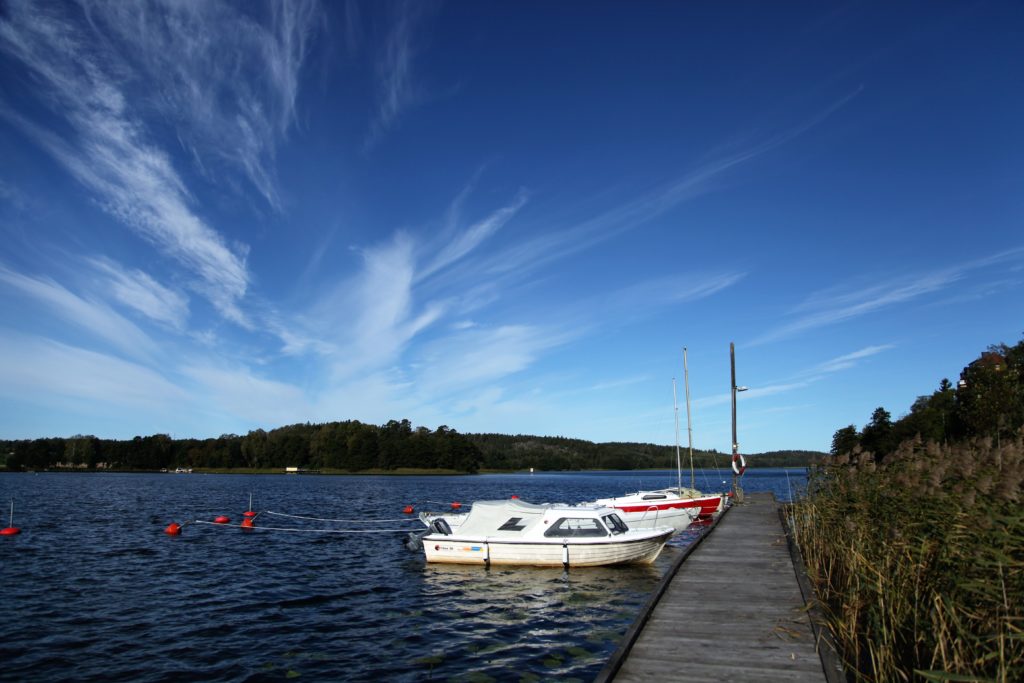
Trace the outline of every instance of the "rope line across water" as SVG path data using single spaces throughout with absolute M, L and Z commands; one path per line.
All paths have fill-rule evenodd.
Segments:
M 231 524 L 212 522 L 204 520 L 194 520 L 189 523 L 198 524 L 204 524 L 216 527 L 224 527 L 254 530 L 266 530 L 285 531 L 305 533 L 322 533 L 345 534 L 374 533 L 403 533 L 408 532 L 408 529 L 372 529 L 350 530 L 314 529 L 282 528 L 261 526 L 243 527 L 239 524 Z
M 261 514 L 271 515 L 289 518 L 328 522 L 361 523 L 394 522 L 403 522 L 418 521 L 418 517 L 414 517 L 383 519 L 336 519 L 294 515 L 290 514 L 273 512 L 274 511 L 265 511 Z

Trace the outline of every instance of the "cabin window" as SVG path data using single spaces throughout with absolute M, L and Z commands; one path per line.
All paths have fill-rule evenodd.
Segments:
M 663 500 L 667 498 L 666 494 L 645 494 L 642 499 L 645 500 Z
M 547 529 L 544 534 L 547 537 L 604 537 L 608 535 L 607 531 L 598 519 L 594 518 L 560 518 Z
M 603 519 L 606 525 L 610 530 L 613 535 L 628 531 L 627 525 L 619 518 L 617 514 L 610 514 L 603 517 Z
M 519 531 L 525 528 L 526 524 L 521 524 L 522 518 L 513 517 L 508 520 L 498 528 L 498 530 L 513 531 Z

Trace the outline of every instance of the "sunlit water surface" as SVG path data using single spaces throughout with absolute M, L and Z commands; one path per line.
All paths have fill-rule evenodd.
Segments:
M 301 680 L 480 681 L 591 680 L 599 671 L 667 568 L 699 531 L 680 533 L 652 566 L 571 569 L 493 568 L 429 565 L 402 544 L 408 531 L 423 529 L 401 513 L 404 506 L 442 510 L 449 503 L 517 496 L 529 502 L 575 502 L 673 484 L 674 472 L 605 472 L 421 477 L 156 474 L 0 474 L 0 508 L 5 528 L 12 497 L 20 536 L 1 537 L 0 680 Z M 252 494 L 254 509 L 322 518 L 380 520 L 367 523 L 325 522 L 260 516 L 258 525 L 307 529 L 370 530 L 374 533 L 340 534 L 239 529 L 193 524 L 177 538 L 162 533 L 168 523 L 228 516 L 237 524 Z M 782 501 L 807 480 L 799 470 L 751 469 L 743 477 L 746 492 L 771 491 Z M 698 487 L 721 490 L 729 472 L 699 473 Z

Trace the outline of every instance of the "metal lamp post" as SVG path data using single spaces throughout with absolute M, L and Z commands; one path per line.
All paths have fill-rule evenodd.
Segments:
M 733 462 L 739 453 L 739 446 L 737 436 L 736 405 L 736 400 L 737 392 L 747 391 L 747 386 L 737 386 L 736 382 L 735 361 L 735 354 L 734 343 L 730 342 L 731 385 L 732 423 L 732 446 Z M 733 497 L 735 503 L 743 503 L 743 492 L 740 482 L 741 474 L 736 474 L 734 469 L 733 480 Z

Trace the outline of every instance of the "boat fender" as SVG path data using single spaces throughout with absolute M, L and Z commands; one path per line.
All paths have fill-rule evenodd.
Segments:
M 739 476 L 743 475 L 746 469 L 746 465 L 744 457 L 740 454 L 734 454 L 732 457 L 732 469 L 734 473 Z

